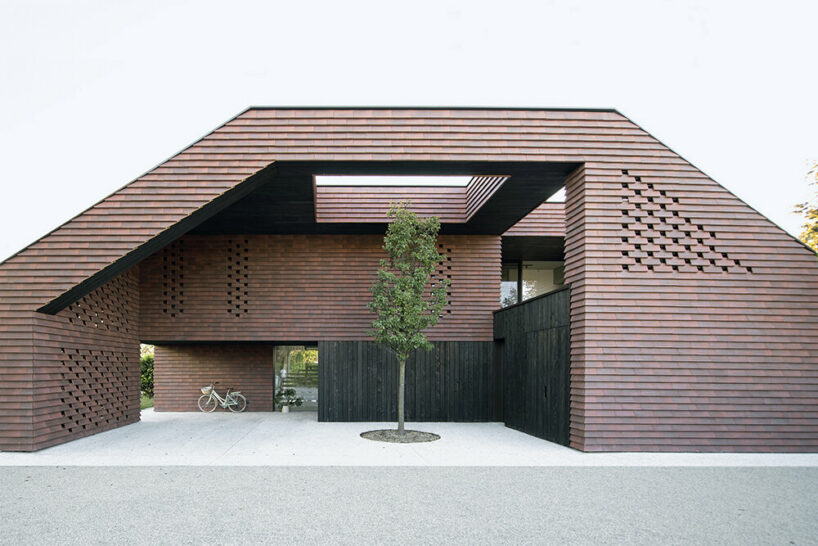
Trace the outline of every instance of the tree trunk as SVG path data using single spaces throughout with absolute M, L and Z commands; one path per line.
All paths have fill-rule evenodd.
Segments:
M 398 433 L 403 434 L 405 430 L 404 423 L 404 412 L 405 378 L 405 359 L 399 360 L 399 375 L 398 398 Z

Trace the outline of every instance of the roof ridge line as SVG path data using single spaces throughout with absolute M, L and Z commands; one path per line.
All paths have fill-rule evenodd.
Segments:
M 520 107 L 484 106 L 364 106 L 347 105 L 343 106 L 320 106 L 254 105 L 247 108 L 243 113 L 252 110 L 478 110 L 501 111 L 560 111 L 605 112 L 616 113 L 624 116 L 617 108 L 609 107 L 534 107 L 528 106 Z

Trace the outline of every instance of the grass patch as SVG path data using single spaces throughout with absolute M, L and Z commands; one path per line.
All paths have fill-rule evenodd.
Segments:
M 154 402 L 153 401 L 153 397 L 149 397 L 143 393 L 141 395 L 141 409 L 144 409 L 153 407 Z

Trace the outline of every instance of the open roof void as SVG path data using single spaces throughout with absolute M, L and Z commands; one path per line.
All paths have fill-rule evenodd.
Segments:
M 387 211 L 391 202 L 410 200 L 415 211 L 424 216 L 437 215 L 441 221 L 441 234 L 501 234 L 565 185 L 565 178 L 577 165 L 568 163 L 504 162 L 374 162 L 280 162 L 272 166 L 266 180 L 250 194 L 216 214 L 195 228 L 192 233 L 245 233 L 382 233 L 385 228 Z

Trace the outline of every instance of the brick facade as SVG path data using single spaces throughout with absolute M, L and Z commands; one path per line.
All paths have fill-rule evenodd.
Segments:
M 412 162 L 537 162 L 579 166 L 566 182 L 565 227 L 566 279 L 571 285 L 571 446 L 586 450 L 753 450 L 804 451 L 818 449 L 818 260 L 813 253 L 616 111 L 449 109 L 250 109 L 9 259 L 0 268 L 0 449 L 31 450 L 137 419 L 136 341 L 301 340 L 359 339 L 368 321 L 362 303 L 379 242 L 366 236 L 267 235 L 180 239 L 169 246 L 172 228 L 194 220 L 244 188 L 254 188 L 253 174 L 285 161 Z M 434 339 L 491 339 L 491 312 L 499 298 L 499 236 L 453 243 L 452 311 L 431 334 Z M 544 209 L 538 222 L 553 234 L 560 229 Z M 113 277 L 163 247 L 140 265 L 140 281 L 135 270 Z M 110 411 L 93 404 L 102 399 L 117 409 Z M 531 223 L 522 223 L 518 236 L 531 233 Z M 82 298 L 82 312 L 65 307 Z
M 138 325 L 139 321 L 138 272 L 129 270 L 53 316 L 37 313 L 33 323 L 33 371 L 34 399 L 32 437 L 32 449 L 39 449 L 138 421 L 140 409 L 140 374 Z
M 184 237 L 141 264 L 141 333 L 143 341 L 161 344 L 169 342 L 366 340 L 373 316 L 366 306 L 371 297 L 369 290 L 383 253 L 383 235 L 290 235 L 196 236 Z M 500 236 L 456 236 L 439 237 L 440 251 L 448 256 L 441 272 L 451 280 L 449 303 L 439 324 L 429 331 L 430 339 L 488 341 L 492 339 L 492 311 L 498 307 L 500 295 Z
M 704 175 L 679 173 L 664 166 L 641 163 L 622 165 L 587 163 L 567 183 L 566 279 L 572 286 L 572 398 L 571 446 L 587 451 L 815 451 L 818 447 L 818 283 L 818 261 L 813 253 Z
M 197 400 L 201 395 L 200 388 L 218 380 L 217 390 L 223 397 L 228 387 L 235 391 L 241 391 L 248 401 L 247 411 L 273 411 L 274 376 L 273 345 L 201 345 L 155 346 L 155 394 L 154 405 L 156 411 L 198 411 Z

